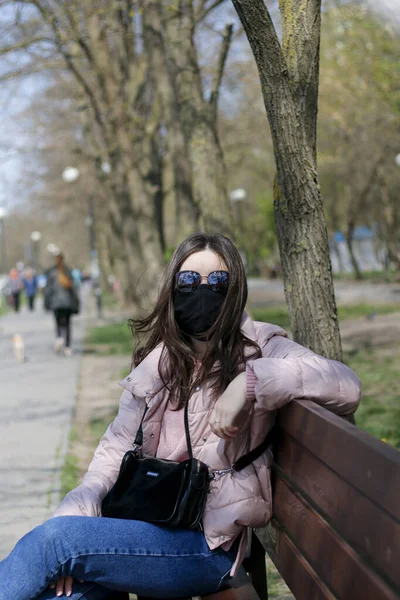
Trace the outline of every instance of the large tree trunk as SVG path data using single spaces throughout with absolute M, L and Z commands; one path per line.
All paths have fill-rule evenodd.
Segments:
M 162 17 L 164 36 L 165 65 L 167 70 L 174 100 L 174 118 L 178 118 L 191 168 L 191 180 L 194 205 L 200 209 L 200 224 L 203 229 L 232 234 L 232 210 L 227 188 L 227 179 L 225 163 L 217 132 L 216 117 L 217 94 L 210 102 L 204 98 L 199 64 L 194 37 L 196 26 L 193 3 L 191 0 L 183 0 L 175 1 L 166 6 L 163 0 L 157 0 L 159 12 Z M 218 80 L 219 86 L 222 76 L 224 62 Z
M 264 0 L 232 0 L 245 30 L 255 57 L 260 76 L 263 94 L 273 140 L 277 170 L 274 188 L 275 214 L 286 296 L 294 339 L 301 344 L 311 348 L 319 354 L 340 360 L 342 356 L 340 336 L 334 292 L 327 232 L 316 168 L 315 138 L 317 110 L 320 26 L 320 0 L 282 0 L 281 5 L 283 40 L 282 49 Z
M 129 45 L 120 49 L 120 57 L 115 56 L 115 46 L 110 43 L 111 29 L 105 36 L 102 13 L 96 11 L 90 15 L 90 39 L 97 61 L 99 103 L 107 115 L 108 135 L 103 137 L 102 145 L 109 158 L 111 166 L 110 179 L 114 189 L 116 221 L 120 230 L 124 258 L 129 276 L 129 297 L 138 308 L 152 305 L 156 298 L 157 288 L 155 284 L 163 267 L 162 245 L 163 241 L 162 205 L 162 166 L 153 155 L 153 141 L 160 121 L 159 106 L 156 100 L 156 88 L 149 58 L 144 53 L 139 57 L 134 57 L 129 46 L 133 41 L 130 37 L 124 41 Z
M 165 54 L 165 39 L 160 8 L 157 0 L 150 0 L 142 5 L 143 32 L 144 46 L 148 57 L 153 79 L 156 85 L 161 111 L 163 124 L 165 128 L 164 138 L 170 159 L 164 164 L 170 164 L 172 169 L 172 184 L 170 192 L 174 198 L 176 220 L 175 221 L 176 230 L 173 237 L 173 244 L 181 240 L 183 236 L 198 230 L 199 226 L 200 208 L 195 203 L 193 196 L 191 167 L 188 152 L 179 119 L 179 112 L 176 95 L 176 91 L 170 76 Z M 165 236 L 163 232 L 163 248 L 166 246 Z M 160 214 L 156 214 L 159 219 Z

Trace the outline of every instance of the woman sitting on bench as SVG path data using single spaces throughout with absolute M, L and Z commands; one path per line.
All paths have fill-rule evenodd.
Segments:
M 165 272 L 155 308 L 147 318 L 132 322 L 134 334 L 146 333 L 145 344 L 137 348 L 133 358 L 134 369 L 122 382 L 123 391 L 118 414 L 103 436 L 81 485 L 67 494 L 52 519 L 37 527 L 19 541 L 9 556 L 0 563 L 0 600 L 47 600 L 64 595 L 76 600 L 101 600 L 118 598 L 117 590 L 157 598 L 189 597 L 215 593 L 229 577 L 236 575 L 245 555 L 248 527 L 265 527 L 272 514 L 270 472 L 272 453 L 266 450 L 240 471 L 232 467 L 238 459 L 261 444 L 273 425 L 275 411 L 295 398 L 310 398 L 338 415 L 350 415 L 357 409 L 360 395 L 360 381 L 346 365 L 320 356 L 288 339 L 286 332 L 276 325 L 253 321 L 244 311 L 247 299 L 247 283 L 240 255 L 231 241 L 222 235 L 195 234 L 186 239 L 176 250 Z M 173 528 L 140 520 L 102 517 L 102 502 L 118 479 L 122 458 L 131 448 L 142 422 L 143 455 L 178 463 L 188 459 L 188 445 L 185 433 L 185 408 L 186 404 L 188 429 L 194 457 L 209 467 L 213 474 L 200 526 L 194 529 Z M 157 477 L 157 473 L 147 472 L 148 477 Z

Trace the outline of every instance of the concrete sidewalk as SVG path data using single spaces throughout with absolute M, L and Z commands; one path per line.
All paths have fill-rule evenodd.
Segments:
M 11 313 L 0 319 L 0 559 L 6 555 L 22 535 L 51 516 L 59 501 L 59 475 L 67 445 L 75 403 L 85 323 L 85 317 L 81 315 L 73 318 L 72 327 L 72 338 L 73 356 L 69 358 L 54 353 L 55 328 L 52 314 L 44 312 L 40 303 L 34 313 L 29 313 L 25 307 L 20 314 Z M 26 361 L 23 365 L 17 363 L 13 355 L 12 337 L 16 332 L 24 336 Z

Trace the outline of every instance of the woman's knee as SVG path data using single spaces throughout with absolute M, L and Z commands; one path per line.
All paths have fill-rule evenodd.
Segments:
M 47 553 L 54 551 L 57 555 L 57 550 L 62 544 L 63 540 L 71 537 L 71 525 L 68 517 L 54 517 L 35 528 L 25 536 L 26 541 L 33 543 L 35 548 L 42 553 Z
M 61 516 L 52 518 L 45 522 L 41 525 L 35 528 L 36 534 L 38 537 L 42 538 L 44 542 L 51 542 L 57 539 L 61 538 L 71 532 L 71 528 L 70 517 Z

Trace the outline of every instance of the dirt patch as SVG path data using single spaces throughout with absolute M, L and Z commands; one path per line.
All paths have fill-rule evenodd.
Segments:
M 94 450 L 99 439 L 109 423 L 113 420 L 117 410 L 121 391 L 118 381 L 122 378 L 124 369 L 127 373 L 129 369 L 129 359 L 124 356 L 100 356 L 88 354 L 83 356 L 81 365 L 78 392 L 73 429 L 71 437 L 70 453 L 77 457 L 80 477 L 85 473 L 93 455 Z
M 343 347 L 344 351 L 350 351 L 355 349 L 372 347 L 384 350 L 399 346 L 400 334 L 400 312 L 386 315 L 372 315 L 367 318 L 341 321 L 340 327 Z

